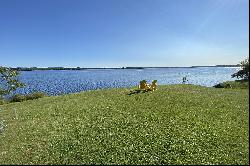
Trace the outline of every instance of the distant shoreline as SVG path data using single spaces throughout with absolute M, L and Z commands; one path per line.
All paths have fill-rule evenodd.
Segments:
M 240 65 L 215 65 L 213 66 L 199 66 L 183 67 L 121 67 L 117 68 L 119 67 L 110 68 L 112 67 L 108 67 L 104 68 L 106 67 L 98 68 L 99 67 L 93 68 L 87 68 L 77 67 L 73 68 L 69 67 L 46 67 L 42 68 L 38 67 L 12 67 L 10 68 L 16 70 L 21 71 L 25 71 L 42 70 L 80 70 L 97 69 L 146 69 L 154 68 L 158 69 L 161 68 L 190 68 L 207 67 L 240 67 Z

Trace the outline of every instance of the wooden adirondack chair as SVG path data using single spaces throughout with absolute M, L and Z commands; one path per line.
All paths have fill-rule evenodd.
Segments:
M 147 84 L 146 80 L 142 80 L 141 82 L 140 80 L 139 89 L 141 90 L 145 90 L 146 91 L 150 90 L 150 86 Z
M 157 80 L 153 80 L 151 86 L 150 84 L 150 88 L 152 91 L 157 90 Z

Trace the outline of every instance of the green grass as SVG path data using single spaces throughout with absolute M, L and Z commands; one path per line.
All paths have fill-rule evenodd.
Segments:
M 48 97 L 16 103 L 5 104 L 0 106 L 0 121 L 2 121 L 2 131 L 0 125 L 0 164 L 172 164 L 249 164 L 249 102 L 248 89 L 221 89 L 190 85 L 166 85 L 158 87 L 158 91 L 128 95 L 131 89 L 122 88 L 90 91 L 60 96 Z

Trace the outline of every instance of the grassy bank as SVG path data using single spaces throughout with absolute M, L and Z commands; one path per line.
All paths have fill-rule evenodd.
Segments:
M 129 89 L 115 89 L 99 90 L 77 93 L 68 95 L 49 97 L 17 103 L 11 103 L 0 106 L 0 119 L 2 123 L 0 131 L 0 164 L 249 164 L 249 104 L 248 89 L 221 89 L 190 85 L 168 85 L 159 86 L 158 90 L 153 92 L 133 94 L 129 95 Z

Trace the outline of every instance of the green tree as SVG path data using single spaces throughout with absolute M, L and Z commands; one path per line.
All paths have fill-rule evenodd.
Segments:
M 240 70 L 237 72 L 231 75 L 233 77 L 241 78 L 245 80 L 249 80 L 249 58 L 245 59 L 245 60 L 240 62 L 241 70 Z
M 26 85 L 18 81 L 18 79 L 16 78 L 20 73 L 17 71 L 10 68 L 0 66 L 0 98 L 1 98 L 5 95 L 6 95 L 20 87 L 24 87 Z

